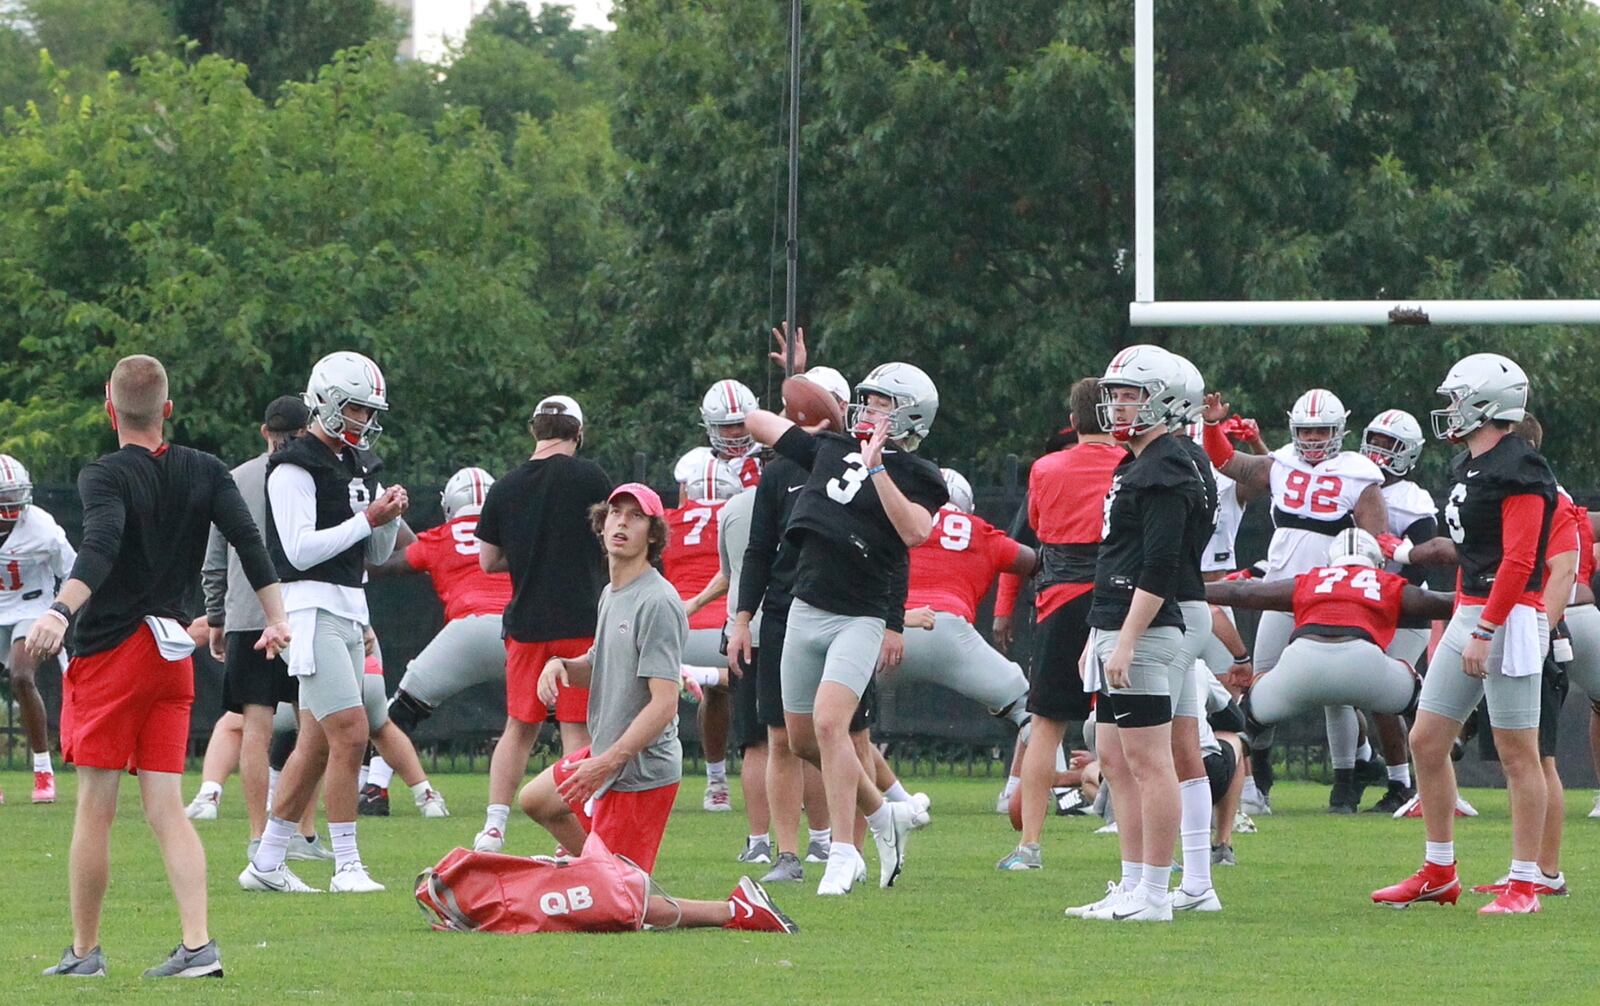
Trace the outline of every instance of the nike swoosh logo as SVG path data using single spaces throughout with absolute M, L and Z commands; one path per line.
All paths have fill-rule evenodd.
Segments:
M 753 907 L 749 903 L 742 900 L 736 900 L 734 903 L 736 907 L 744 909 L 746 919 L 753 917 L 755 913 Z
M 787 493 L 793 493 L 798 491 L 804 488 L 804 484 L 798 486 L 794 486 L 787 489 Z
M 1114 719 L 1119 721 L 1132 714 L 1125 712 L 1123 713 L 1113 713 Z
M 1480 470 L 1469 470 L 1466 474 L 1468 478 L 1475 477 L 1480 474 Z
M 1125 914 L 1118 914 L 1113 912 L 1112 916 L 1113 920 L 1122 921 L 1133 917 L 1140 913 L 1137 911 Z
M 1438 893 L 1449 890 L 1455 884 L 1449 884 L 1431 888 L 1425 883 L 1422 887 L 1419 893 L 1419 897 L 1423 897 L 1433 893 Z

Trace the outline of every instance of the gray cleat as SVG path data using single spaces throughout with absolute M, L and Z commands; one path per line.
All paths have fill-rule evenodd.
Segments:
M 1225 843 L 1212 846 L 1211 855 L 1212 864 L 1218 866 L 1236 866 L 1237 863 L 1232 845 Z
M 805 861 L 812 863 L 826 863 L 829 859 L 831 843 L 827 841 L 813 840 L 808 843 Z
M 1042 851 L 1040 846 L 1034 843 L 1021 844 L 997 863 L 997 870 L 1010 872 L 1042 869 Z
M 79 958 L 70 946 L 64 949 L 61 960 L 58 964 L 44 970 L 41 974 L 49 976 L 90 977 L 104 977 L 107 972 L 104 956 L 99 946 L 94 947 L 85 955 Z
M 764 839 L 753 842 L 747 838 L 747 846 L 738 856 L 736 862 L 748 864 L 770 864 L 772 860 L 771 846 L 768 840 Z
M 804 880 L 804 866 L 794 853 L 780 853 L 774 867 L 762 878 L 761 883 L 798 882 Z
M 223 977 L 223 970 L 217 945 L 214 939 L 194 951 L 180 943 L 163 963 L 142 972 L 145 978 L 172 978 Z
M 286 860 L 297 861 L 333 861 L 335 857 L 332 851 L 324 844 L 319 836 L 306 837 L 298 835 L 290 839 L 286 856 Z

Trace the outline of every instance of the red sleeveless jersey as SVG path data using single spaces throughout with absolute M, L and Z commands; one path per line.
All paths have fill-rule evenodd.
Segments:
M 1021 546 L 980 517 L 951 509 L 940 509 L 936 515 L 930 535 L 923 544 L 909 551 L 910 565 L 906 608 L 930 607 L 937 611 L 957 614 L 970 623 L 975 622 L 978 606 L 999 572 L 1015 562 Z
M 698 500 L 668 511 L 665 516 L 669 529 L 669 543 L 662 557 L 663 573 L 677 590 L 681 599 L 687 601 L 697 596 L 716 575 L 720 568 L 718 545 L 718 515 L 726 502 L 718 500 Z M 726 607 L 713 603 L 706 606 L 689 618 L 689 629 L 721 629 L 726 621 Z
M 1394 636 L 1400 615 L 1403 590 L 1407 583 L 1403 576 L 1380 569 L 1358 565 L 1317 567 L 1296 577 L 1292 603 L 1295 629 L 1318 627 L 1361 629 L 1379 648 L 1387 648 Z
M 452 620 L 466 616 L 486 614 L 501 615 L 509 603 L 513 592 L 509 573 L 484 573 L 480 565 L 480 548 L 476 535 L 479 519 L 477 513 L 461 516 L 417 535 L 417 540 L 406 548 L 406 561 L 414 569 L 428 574 L 437 595 L 444 606 L 446 620 Z

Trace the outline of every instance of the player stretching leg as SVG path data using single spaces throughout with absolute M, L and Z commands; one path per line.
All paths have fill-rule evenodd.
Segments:
M 56 796 L 54 769 L 51 763 L 46 710 L 35 681 L 39 664 L 23 644 L 34 621 L 46 611 L 59 581 L 65 580 L 77 557 L 60 526 L 49 513 L 32 503 L 32 485 L 28 472 L 15 458 L 0 453 L 0 658 L 8 671 L 13 697 L 18 705 L 32 757 L 33 775 L 32 803 L 54 803 Z
M 1485 695 L 1495 744 L 1506 778 L 1512 821 L 1512 861 L 1508 889 L 1480 911 L 1487 914 L 1521 914 L 1539 911 L 1536 883 L 1546 794 L 1538 747 L 1541 674 L 1549 637 L 1541 593 L 1548 534 L 1557 495 L 1553 473 L 1526 441 L 1510 434 L 1511 424 L 1524 417 L 1528 394 L 1527 376 L 1513 361 L 1496 354 L 1474 354 L 1456 363 L 1438 389 L 1450 403 L 1432 414 L 1435 435 L 1466 447 L 1452 462 L 1453 486 L 1444 515 L 1460 561 L 1457 607 L 1424 680 L 1416 721 L 1410 735 L 1428 841 L 1424 866 L 1412 878 L 1372 893 L 1373 902 L 1401 907 L 1420 901 L 1455 902 L 1460 892 L 1453 841 L 1456 782 L 1449 751 L 1462 723 Z

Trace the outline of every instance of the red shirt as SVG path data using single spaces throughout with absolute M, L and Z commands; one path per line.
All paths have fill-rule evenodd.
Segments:
M 1038 459 L 1029 471 L 1028 520 L 1042 544 L 1086 544 L 1099 542 L 1104 521 L 1104 500 L 1110 488 L 1114 471 L 1128 452 L 1117 444 L 1081 443 Z M 1093 590 L 1093 583 L 1063 583 L 1045 587 L 1035 599 L 1036 620 L 1043 620 L 1063 605 Z M 1010 575 L 1003 577 L 995 614 L 1010 615 L 1021 579 Z
M 1587 586 L 1592 580 L 1596 569 L 1595 550 L 1595 538 L 1589 518 L 1589 512 L 1586 508 L 1575 507 L 1576 524 L 1580 542 L 1577 575 L 1577 582 Z
M 970 623 L 975 622 L 978 605 L 999 572 L 1015 562 L 1021 546 L 982 518 L 944 507 L 936 514 L 930 535 L 923 544 L 910 550 L 910 566 L 906 608 L 930 607 L 937 611 L 959 615 Z
M 669 544 L 662 557 L 663 573 L 677 590 L 681 599 L 687 601 L 698 595 L 720 571 L 717 516 L 726 502 L 718 500 L 698 500 L 668 511 L 665 516 L 669 529 Z M 726 609 L 716 604 L 708 604 L 689 618 L 689 629 L 721 629 L 726 621 Z
M 1296 577 L 1292 603 L 1295 627 L 1322 626 L 1361 629 L 1381 648 L 1387 648 L 1394 637 L 1400 614 L 1405 578 L 1395 573 L 1358 565 L 1318 567 Z
M 441 525 L 418 534 L 417 541 L 407 547 L 405 557 L 411 567 L 430 576 L 434 590 L 444 606 L 446 619 L 452 620 L 471 615 L 502 615 L 513 596 L 509 573 L 483 573 L 479 561 L 480 547 L 476 536 L 479 519 L 477 514 L 465 514 Z

